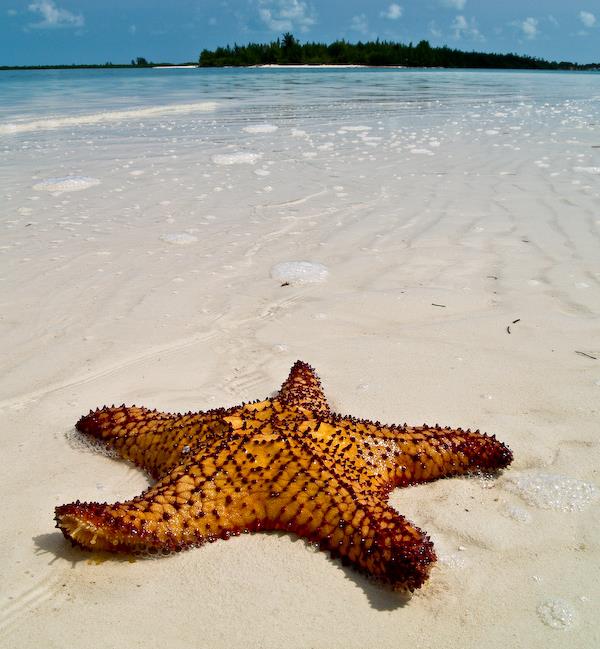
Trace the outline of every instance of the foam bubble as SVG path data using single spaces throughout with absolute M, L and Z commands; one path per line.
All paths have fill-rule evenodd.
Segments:
M 304 261 L 287 261 L 276 264 L 271 268 L 270 275 L 274 279 L 292 284 L 315 283 L 326 281 L 329 272 L 327 267 L 319 263 Z
M 413 154 L 427 155 L 431 156 L 435 154 L 431 151 L 427 149 L 421 148 L 411 148 L 410 151 Z
M 269 133 L 275 132 L 279 128 L 275 125 L 269 124 L 258 124 L 260 125 L 255 125 L 244 127 L 243 130 L 248 133 L 254 134 Z
M 118 458 L 118 454 L 115 449 L 112 449 L 104 444 L 103 442 L 79 432 L 75 427 L 65 432 L 65 438 L 69 446 L 73 449 L 80 451 L 91 451 L 105 456 L 111 458 Z
M 212 160 L 215 164 L 222 165 L 247 164 L 255 164 L 263 155 L 259 153 L 241 152 L 236 152 L 234 153 L 213 155 Z
M 438 560 L 440 564 L 445 566 L 451 569 L 461 569 L 465 567 L 467 563 L 465 557 L 455 553 L 443 554 L 438 553 Z
M 505 512 L 508 517 L 516 521 L 524 523 L 530 523 L 532 518 L 530 513 L 525 509 L 521 507 L 512 505 L 505 505 Z
M 173 233 L 162 235 L 159 239 L 168 243 L 179 245 L 185 245 L 197 242 L 198 238 L 195 236 L 188 233 L 182 232 L 184 233 Z
M 95 178 L 78 176 L 66 176 L 68 177 L 46 179 L 34 185 L 32 189 L 39 191 L 57 192 L 58 193 L 80 191 L 100 184 L 100 180 Z
M 571 625 L 575 618 L 575 612 L 573 608 L 567 601 L 560 599 L 548 599 L 540 604 L 537 609 L 538 615 L 544 624 L 554 629 L 560 630 L 565 629 Z
M 352 126 L 344 126 L 340 128 L 340 131 L 357 132 L 364 132 L 372 130 L 372 127 L 368 126 L 360 125 L 356 125 Z
M 539 508 L 560 511 L 580 511 L 586 508 L 599 495 L 600 491 L 595 485 L 562 475 L 540 473 L 532 471 L 513 474 L 507 477 L 506 484 L 507 489 L 517 494 L 529 504 Z

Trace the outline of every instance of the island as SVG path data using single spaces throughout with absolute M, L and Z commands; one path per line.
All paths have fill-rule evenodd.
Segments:
M 199 67 L 207 67 L 285 65 L 352 65 L 378 67 L 417 67 L 526 69 L 549 70 L 600 70 L 600 64 L 580 64 L 567 61 L 556 62 L 512 53 L 504 54 L 457 50 L 445 46 L 433 48 L 427 40 L 421 40 L 417 45 L 379 40 L 353 43 L 343 40 L 338 40 L 328 45 L 321 43 L 300 43 L 291 32 L 286 32 L 282 37 L 267 44 L 254 43 L 221 47 L 211 50 L 203 49 L 199 58 Z

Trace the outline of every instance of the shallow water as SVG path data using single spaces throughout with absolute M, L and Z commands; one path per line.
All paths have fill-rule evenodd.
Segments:
M 520 280 L 532 291 L 555 298 L 566 312 L 595 314 L 599 280 L 595 245 L 598 219 L 593 207 L 600 155 L 596 133 L 600 117 L 600 74 L 582 73 L 326 68 L 304 69 L 65 70 L 0 73 L 0 153 L 3 208 L 0 280 L 8 286 L 44 294 L 49 271 L 63 297 L 93 307 L 88 289 L 97 291 L 97 301 L 110 300 L 116 276 L 123 295 L 123 325 L 136 318 L 134 303 L 159 312 L 166 319 L 149 337 L 148 344 L 166 343 L 184 334 L 181 324 L 187 299 L 202 305 L 206 321 L 222 312 L 235 291 L 268 279 L 275 264 L 300 261 L 323 264 L 331 270 L 327 280 L 354 289 L 387 289 L 399 280 L 389 261 L 409 263 L 424 287 L 437 283 L 454 287 L 468 280 L 477 260 L 468 258 L 477 246 L 487 251 L 489 264 L 500 267 L 509 260 L 512 247 L 529 241 L 528 276 Z M 462 261 L 450 268 L 418 250 L 429 245 Z M 106 313 L 79 322 L 104 340 Z M 85 282 L 69 292 L 68 283 L 76 259 Z M 198 277 L 210 277 L 211 287 L 192 295 Z M 61 320 L 49 302 L 44 325 Z M 133 348 L 144 345 L 134 335 Z M 132 332 L 120 331 L 128 343 Z M 17 328 L 9 334 L 22 339 Z
M 381 647 L 397 647 L 400 629 L 407 644 L 423 644 L 423 628 L 432 646 L 503 647 L 527 637 L 530 646 L 564 647 L 564 631 L 574 646 L 593 646 L 598 581 L 589 566 L 598 564 L 597 464 L 598 322 L 600 315 L 600 137 L 600 74 L 423 70 L 109 70 L 0 73 L 0 292 L 1 415 L 7 420 L 2 441 L 10 493 L 4 531 L 6 612 L 0 621 L 18 647 L 63 640 L 66 627 L 98 646 L 115 646 L 89 617 L 94 611 L 131 642 L 171 642 L 174 627 L 192 644 L 201 636 L 213 646 L 231 646 L 241 637 L 248 646 L 370 646 L 376 628 Z M 75 450 L 63 435 L 88 408 L 125 401 L 173 411 L 223 406 L 259 398 L 274 390 L 297 357 L 312 363 L 321 374 L 335 410 L 386 421 L 473 426 L 495 433 L 513 449 L 516 461 L 503 480 L 442 481 L 393 494 L 393 505 L 431 533 L 441 558 L 426 587 L 407 605 L 285 537 L 243 538 L 149 565 L 106 562 L 93 571 L 51 531 L 53 506 L 73 499 L 114 500 L 132 497 L 148 484 L 131 468 Z M 170 611 L 172 624 L 155 615 L 141 634 L 136 615 L 123 615 L 123 600 Z
M 257 111 L 278 120 L 308 117 L 339 117 L 351 110 L 354 116 L 368 116 L 375 112 L 387 115 L 405 115 L 420 111 L 458 115 L 481 102 L 513 105 L 522 102 L 539 106 L 547 102 L 600 100 L 600 73 L 557 72 L 390 69 L 337 69 L 326 68 L 304 69 L 272 69 L 190 69 L 5 71 L 0 73 L 0 90 L 3 100 L 0 110 L 0 125 L 19 124 L 33 119 L 52 118 L 200 102 L 219 102 L 219 113 L 250 117 Z

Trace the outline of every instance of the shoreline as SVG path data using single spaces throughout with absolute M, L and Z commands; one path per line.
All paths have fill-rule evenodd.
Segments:
M 265 64 L 243 65 L 204 65 L 191 63 L 189 64 L 152 64 L 141 66 L 137 65 L 123 64 L 40 65 L 24 66 L 0 66 L 0 71 L 32 71 L 55 70 L 96 70 L 127 69 L 140 70 L 163 69 L 204 69 L 208 70 L 223 69 L 287 69 L 353 69 L 396 69 L 419 70 L 447 70 L 458 71 L 473 70 L 490 71 L 525 72 L 600 72 L 600 66 L 594 64 L 577 66 L 565 68 L 508 67 L 431 66 L 383 65 L 351 64 Z

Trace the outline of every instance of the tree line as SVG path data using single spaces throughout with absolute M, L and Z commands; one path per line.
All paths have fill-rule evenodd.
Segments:
M 504 54 L 457 50 L 447 47 L 433 47 L 425 39 L 415 45 L 380 40 L 354 43 L 338 40 L 328 45 L 314 42 L 300 43 L 289 31 L 280 38 L 267 44 L 256 43 L 219 47 L 214 50 L 203 49 L 199 57 L 199 66 L 204 67 L 249 66 L 276 64 L 283 65 L 299 64 L 310 65 L 338 65 L 342 64 L 376 66 L 434 67 L 455 68 L 497 68 L 555 70 L 564 69 L 569 70 L 600 69 L 600 64 L 581 65 L 566 61 L 556 62 L 534 57 L 518 55 L 513 53 Z

